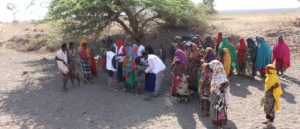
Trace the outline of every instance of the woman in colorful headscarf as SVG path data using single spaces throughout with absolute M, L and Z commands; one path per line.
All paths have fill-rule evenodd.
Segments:
M 181 76 L 185 73 L 187 66 L 187 59 L 185 53 L 183 52 L 183 48 L 181 42 L 179 41 L 177 41 L 177 47 L 175 52 L 174 57 L 172 64 L 173 67 L 172 72 L 173 73 L 172 76 L 172 96 L 176 96 L 177 94 L 177 88 L 179 84 L 180 84 L 182 80 L 181 81 Z
M 260 71 L 260 74 L 264 79 L 266 70 L 265 68 L 267 65 L 272 63 L 271 58 L 272 58 L 271 53 L 272 55 L 272 51 L 270 47 L 265 41 L 263 37 L 259 37 L 259 45 L 257 51 L 257 55 L 255 65 L 257 71 Z
M 95 54 L 93 49 L 89 50 L 91 49 L 87 49 L 87 53 L 89 54 L 87 54 L 89 59 L 91 70 L 91 74 L 95 77 L 99 76 L 98 75 L 97 66 L 96 61 L 94 57 L 95 57 Z
M 191 43 L 190 48 L 188 67 L 188 74 L 189 76 L 188 81 L 189 85 L 189 89 L 194 91 L 196 92 L 198 91 L 200 76 L 201 70 L 200 68 L 202 64 L 201 60 L 202 56 L 198 47 L 195 43 Z
M 272 62 L 275 62 L 275 65 L 277 70 L 280 75 L 282 75 L 285 70 L 290 67 L 290 50 L 288 46 L 284 41 L 282 36 L 280 36 L 278 40 L 278 42 L 273 48 L 273 55 Z
M 219 32 L 217 36 L 215 42 L 216 40 L 216 45 L 215 43 L 216 49 L 216 53 L 218 53 L 219 47 L 222 41 L 223 36 L 222 32 Z
M 116 54 L 117 66 L 117 78 L 119 82 L 124 82 L 125 80 L 123 74 L 123 63 L 126 50 L 124 46 L 123 45 L 123 41 L 122 39 L 118 39 L 117 42 Z
M 269 64 L 266 68 L 267 74 L 266 72 L 266 77 L 264 89 L 265 95 L 263 101 L 262 100 L 264 107 L 264 112 L 266 113 L 266 117 L 267 121 L 265 122 L 263 122 L 263 124 L 267 124 L 267 127 L 271 127 L 273 122 L 275 118 L 275 113 L 279 111 L 280 105 L 280 97 L 283 93 L 280 82 L 279 78 L 278 78 L 275 66 L 273 64 Z
M 129 89 L 133 89 L 135 84 L 136 73 L 135 71 L 137 66 L 136 65 L 135 60 L 137 56 L 137 49 L 138 51 L 137 45 L 132 45 L 134 46 L 127 46 L 126 49 L 126 54 L 124 58 L 123 67 L 123 74 L 125 78 L 126 82 L 126 87 L 124 87 L 128 90 Z
M 242 38 L 240 38 L 239 42 L 236 48 L 237 50 L 237 57 L 239 70 L 240 74 L 245 72 L 245 64 L 246 56 L 247 48 L 245 40 Z
M 87 78 L 87 80 L 91 78 L 91 72 L 89 58 L 90 58 L 89 49 L 87 47 L 87 41 L 84 39 L 83 38 L 80 42 L 79 53 L 81 61 L 82 71 L 85 78 L 86 80 Z
M 255 63 L 257 51 L 257 47 L 254 40 L 252 38 L 248 38 L 247 41 L 247 46 L 246 61 L 246 67 L 245 72 L 247 77 L 248 75 L 248 77 L 253 79 L 254 77 L 255 75 L 256 77 Z
M 225 72 L 227 77 L 230 75 L 231 65 L 231 58 L 230 53 L 228 48 L 223 48 L 223 50 L 220 57 L 221 57 L 221 60 L 220 60 L 222 63 L 224 67 Z
M 223 37 L 222 44 L 221 42 L 219 49 L 219 54 L 218 52 L 219 56 L 223 50 L 223 48 L 228 48 L 229 52 L 230 52 L 231 62 L 231 66 L 233 69 L 231 70 L 236 69 L 238 72 L 239 70 L 237 66 L 237 53 L 235 47 L 231 44 L 229 42 L 227 38 L 225 37 Z
M 211 47 L 207 47 L 205 50 L 206 55 L 205 56 L 205 60 L 204 58 L 205 62 L 206 63 L 212 62 L 211 61 L 216 59 L 216 55 Z
M 229 83 L 227 78 L 225 74 L 224 68 L 221 62 L 217 60 L 215 60 L 209 63 L 209 68 L 212 69 L 213 73 L 211 83 L 211 94 L 210 98 L 211 102 L 210 110 L 210 116 L 212 119 L 212 123 L 220 129 L 222 128 L 222 126 L 226 125 L 227 121 L 227 109 L 229 98 Z

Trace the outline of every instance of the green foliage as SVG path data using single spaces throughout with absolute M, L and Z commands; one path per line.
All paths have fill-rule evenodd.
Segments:
M 193 24 L 199 22 L 199 17 L 195 17 L 195 15 L 205 15 L 204 10 L 198 10 L 197 8 L 191 0 L 52 0 L 49 7 L 49 11 L 48 15 L 50 19 L 56 21 L 61 24 L 63 32 L 68 33 L 82 35 L 90 35 L 97 34 L 110 25 L 115 22 L 119 24 L 125 31 L 134 38 L 138 37 L 143 38 L 145 31 L 152 21 L 163 21 L 163 23 L 172 26 L 186 26 L 191 23 Z M 126 14 L 126 16 L 121 16 L 122 12 Z

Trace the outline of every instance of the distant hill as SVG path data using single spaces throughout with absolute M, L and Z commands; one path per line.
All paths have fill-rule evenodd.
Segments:
M 300 10 L 297 8 L 281 8 L 279 9 L 259 9 L 243 10 L 218 10 L 219 13 L 224 14 L 245 14 L 260 13 L 275 13 L 290 12 L 296 12 Z

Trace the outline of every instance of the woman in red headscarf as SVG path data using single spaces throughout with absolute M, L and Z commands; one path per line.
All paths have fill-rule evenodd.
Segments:
M 288 46 L 284 41 L 282 36 L 280 36 L 278 40 L 278 43 L 274 45 L 273 51 L 273 55 L 272 62 L 275 62 L 276 69 L 279 73 L 279 75 L 282 75 L 285 70 L 290 67 L 290 50 Z
M 123 45 L 123 40 L 121 39 L 119 39 L 116 41 L 117 45 L 116 52 L 117 66 L 118 64 L 117 69 L 117 80 L 120 82 L 124 82 L 125 80 L 124 76 L 123 75 L 123 63 L 126 50 L 124 46 Z
M 218 50 L 220 45 L 222 41 L 223 36 L 222 32 L 219 32 L 216 38 L 216 53 L 218 53 Z
M 238 72 L 244 72 L 245 70 L 245 63 L 247 48 L 245 40 L 242 38 L 240 38 L 239 42 L 236 48 L 237 50 L 237 54 L 238 66 L 240 71 Z

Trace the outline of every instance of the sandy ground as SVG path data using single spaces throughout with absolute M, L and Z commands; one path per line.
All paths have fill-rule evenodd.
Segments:
M 105 76 L 103 72 L 99 72 L 100 75 L 95 82 L 96 83 L 73 88 L 69 82 L 68 86 L 70 90 L 66 94 L 61 91 L 62 80 L 54 60 L 54 54 L 22 53 L 0 48 L 0 78 L 1 82 L 0 91 L 0 128 L 3 129 L 37 129 L 97 129 L 95 128 L 104 129 L 168 129 L 213 129 L 210 119 L 201 114 L 199 110 L 199 104 L 197 99 L 192 99 L 189 104 L 177 103 L 175 99 L 170 96 L 170 70 L 168 70 L 163 83 L 162 93 L 159 97 L 149 100 L 145 100 L 146 95 L 140 96 L 136 96 L 130 93 L 118 92 L 109 92 L 108 87 L 105 82 Z M 228 112 L 229 121 L 227 127 L 229 129 L 260 129 L 264 126 L 260 123 L 264 120 L 264 114 L 263 109 L 260 105 L 260 100 L 263 94 L 263 83 L 258 77 L 256 81 L 234 76 L 230 82 L 230 104 Z M 298 60 L 299 53 L 293 53 L 292 62 L 292 68 L 288 70 L 282 80 L 284 92 L 284 94 L 281 98 L 281 111 L 277 114 L 274 126 L 278 129 L 296 129 L 300 128 L 300 107 L 299 103 L 300 91 L 300 64 Z M 23 74 L 25 70 L 28 74 Z

